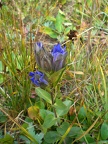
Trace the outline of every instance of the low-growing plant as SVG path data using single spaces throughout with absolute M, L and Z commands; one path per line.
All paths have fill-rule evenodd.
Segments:
M 64 0 L 54 1 L 24 0 L 20 2 L 12 0 L 8 2 L 4 0 L 0 2 L 0 50 L 0 96 L 1 100 L 0 107 L 0 144 L 12 143 L 16 144 L 20 143 L 35 144 L 97 144 L 108 143 L 108 131 L 107 133 L 108 125 L 108 109 L 107 86 L 108 82 L 107 77 L 108 74 L 107 69 L 107 34 L 108 36 L 107 27 L 107 19 L 108 13 L 107 1 L 76 1 Z

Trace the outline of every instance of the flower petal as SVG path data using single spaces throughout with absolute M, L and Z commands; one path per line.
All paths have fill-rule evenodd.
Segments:
M 33 76 L 29 79 L 33 82 L 32 83 L 38 86 L 42 86 L 40 85 L 42 84 L 48 85 L 48 82 L 45 80 L 44 75 L 45 74 L 39 71 L 34 71 L 36 72 L 30 72 L 30 76 Z
M 29 75 L 30 76 L 34 77 L 32 76 L 34 76 L 34 72 L 30 72 Z
M 54 46 L 51 52 L 52 56 L 53 55 L 58 52 L 59 53 L 63 53 L 67 50 L 65 48 L 67 47 L 63 47 L 63 49 L 59 43 L 58 44 Z
M 57 71 L 63 68 L 63 60 L 57 60 L 54 64 L 54 69 L 52 70 Z
M 39 71 L 37 71 L 34 73 L 40 76 L 43 76 L 43 73 Z
M 40 64 L 41 62 L 41 67 L 43 70 L 50 71 L 52 70 L 52 64 L 53 58 L 51 54 L 49 53 L 45 53 L 43 57 L 44 58 L 41 58 Z
M 66 47 L 64 47 L 62 48 L 60 44 L 58 44 L 54 46 L 51 52 L 51 53 L 53 57 L 53 70 L 56 71 L 57 71 L 64 67 L 65 62 L 67 54 Z
M 44 85 L 48 85 L 48 83 L 45 79 L 41 77 L 39 80 L 40 82 L 46 84 Z

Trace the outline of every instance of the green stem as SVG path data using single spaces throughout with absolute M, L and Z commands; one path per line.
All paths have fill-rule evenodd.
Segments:
M 53 105 L 54 105 L 55 101 L 55 96 L 54 98 L 55 92 L 55 88 L 53 88 L 51 92 L 52 104 Z M 59 118 L 57 116 L 56 110 L 53 106 L 53 111 L 54 111 L 55 118 Z M 60 125 L 57 121 L 57 125 L 60 126 Z
M 55 94 L 55 88 L 53 88 L 51 94 L 52 101 L 52 105 L 54 105 L 56 97 Z M 57 115 L 56 110 L 53 106 L 54 115 L 55 113 L 55 118 L 57 118 Z M 59 122 L 57 122 L 57 125 L 60 126 Z M 63 143 L 66 144 L 65 140 L 64 139 Z

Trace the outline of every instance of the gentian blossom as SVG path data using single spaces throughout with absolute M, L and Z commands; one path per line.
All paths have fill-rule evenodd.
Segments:
M 36 61 L 39 66 L 41 67 L 41 58 L 44 54 L 44 50 L 43 46 L 41 42 L 38 42 L 34 44 L 34 52 L 36 57 Z
M 58 44 L 54 46 L 51 52 L 53 59 L 53 70 L 56 71 L 57 71 L 64 67 L 67 54 L 66 47 L 67 46 L 61 47 L 61 45 L 59 43 Z
M 31 76 L 30 81 L 31 79 L 32 83 L 36 85 L 36 86 L 47 85 L 48 85 L 48 82 L 46 81 L 44 73 L 43 73 L 39 71 L 34 71 L 36 72 L 31 72 L 30 71 L 29 76 Z
M 43 46 L 41 42 L 37 42 L 36 44 L 35 42 L 34 49 L 34 50 L 36 58 L 37 65 L 44 70 L 50 71 L 51 69 L 52 71 L 52 58 L 51 54 L 46 51 Z
M 37 65 L 44 70 L 51 71 L 57 71 L 61 69 L 65 66 L 65 62 L 67 54 L 66 47 L 64 46 L 62 47 L 59 43 L 52 48 L 51 52 L 47 52 L 43 47 L 42 43 L 41 42 L 37 42 L 36 44 L 35 42 L 34 49 L 34 50 L 36 58 Z

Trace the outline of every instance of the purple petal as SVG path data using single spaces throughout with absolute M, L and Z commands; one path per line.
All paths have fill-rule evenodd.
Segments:
M 36 81 L 34 77 L 30 78 L 30 79 L 34 85 L 35 84 L 36 86 L 40 86 L 40 83 L 37 79 Z
M 42 50 L 44 50 L 43 46 L 41 42 L 36 42 L 34 45 L 34 50 L 35 54 L 37 54 Z
M 43 73 L 39 71 L 34 71 L 36 72 L 30 72 L 30 76 L 33 76 L 29 79 L 33 82 L 32 83 L 38 86 L 42 85 L 40 84 L 44 84 L 48 85 L 48 83 L 44 78 L 44 73 Z
M 37 71 L 34 73 L 40 76 L 43 76 L 43 73 L 39 71 Z
M 41 77 L 39 80 L 40 82 L 45 84 L 48 85 L 48 83 L 45 79 Z
M 56 61 L 60 59 L 62 60 L 63 59 L 67 56 L 67 52 L 62 53 L 56 52 L 58 53 L 54 53 L 53 56 L 53 61 Z
M 60 44 L 58 44 L 54 46 L 51 52 L 52 56 L 53 55 L 58 52 L 59 53 L 63 53 L 67 50 L 65 48 L 67 47 L 63 47 L 63 49 Z
M 29 75 L 30 76 L 34 77 L 32 76 L 34 76 L 34 72 L 30 72 Z
M 63 68 L 64 67 L 67 54 L 67 52 L 63 53 L 65 54 L 57 53 L 55 53 L 53 57 L 53 70 L 56 71 L 57 71 Z

